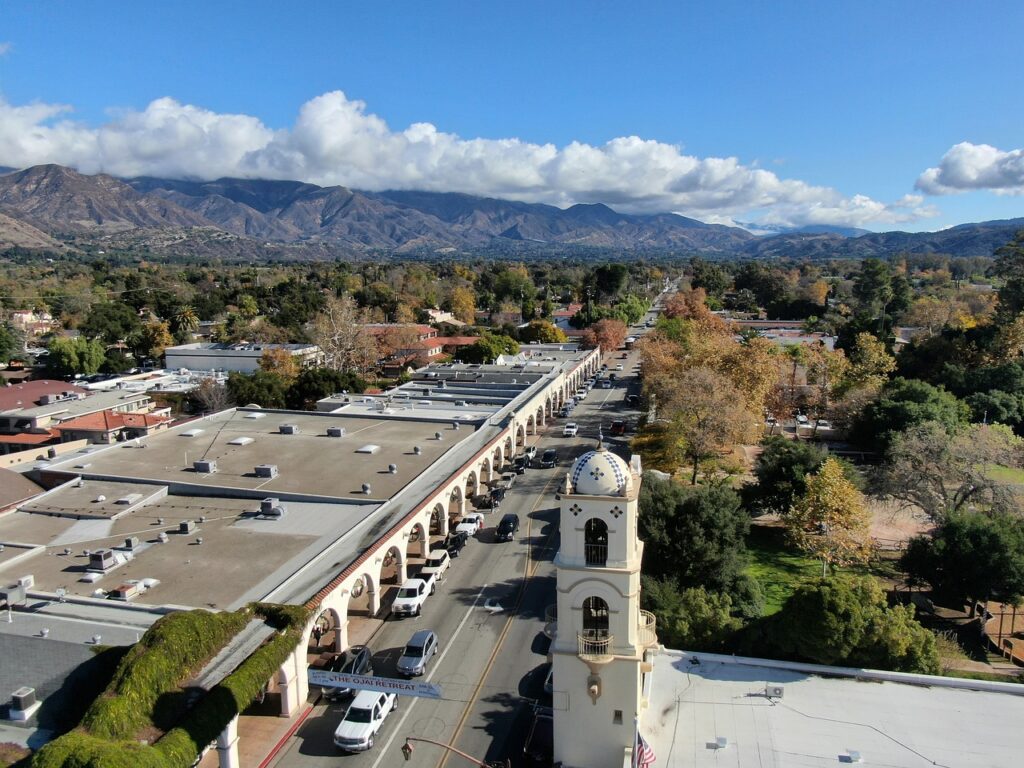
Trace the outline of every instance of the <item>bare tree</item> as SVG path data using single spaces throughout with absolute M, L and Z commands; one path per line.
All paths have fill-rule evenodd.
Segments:
M 205 378 L 191 394 L 192 398 L 204 412 L 219 412 L 231 407 L 233 403 L 227 387 L 211 378 Z
M 346 295 L 339 298 L 332 297 L 327 300 L 324 310 L 314 318 L 312 326 L 312 336 L 324 354 L 325 367 L 337 370 L 363 372 L 374 366 L 378 358 L 378 351 L 375 339 L 362 325 L 363 320 L 354 300 Z

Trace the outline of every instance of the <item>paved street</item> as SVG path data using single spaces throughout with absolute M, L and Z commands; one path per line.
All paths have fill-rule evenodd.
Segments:
M 623 400 L 627 392 L 639 391 L 632 369 L 638 355 L 631 351 L 627 359 L 619 359 L 620 352 L 605 358 L 612 370 L 618 362 L 625 365 L 612 389 L 595 388 L 568 419 L 554 419 L 538 442 L 538 452 L 553 446 L 560 453 L 556 469 L 531 469 L 519 477 L 500 508 L 488 515 L 487 526 L 460 554 L 419 618 L 386 621 L 371 640 L 376 676 L 392 676 L 401 649 L 414 631 L 428 627 L 438 633 L 442 646 L 423 679 L 442 686 L 444 700 L 400 698 L 399 709 L 386 720 L 371 752 L 355 755 L 341 755 L 333 745 L 333 733 L 348 703 L 320 703 L 270 765 L 282 768 L 348 765 L 375 768 L 402 763 L 400 748 L 406 736 L 420 736 L 456 745 L 461 750 L 489 761 L 507 758 L 519 765 L 532 703 L 541 697 L 548 641 L 543 634 L 545 607 L 554 602 L 554 569 L 551 562 L 558 545 L 556 493 L 575 457 L 594 446 L 599 428 L 603 425 L 606 445 L 628 457 L 627 443 L 639 413 L 625 408 Z M 517 512 L 522 522 L 515 542 L 494 543 L 493 530 L 502 513 Z M 409 766 L 435 767 L 449 759 L 443 749 L 427 744 L 417 744 Z M 615 418 L 626 418 L 631 426 L 625 437 L 609 437 L 609 426 Z M 568 421 L 578 422 L 581 430 L 576 438 L 562 437 L 562 425 Z M 452 766 L 465 764 L 464 759 L 452 756 Z

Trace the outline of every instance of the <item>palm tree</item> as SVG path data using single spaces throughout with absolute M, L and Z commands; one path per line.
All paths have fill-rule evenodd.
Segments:
M 179 307 L 172 318 L 174 326 L 175 332 L 185 332 L 190 334 L 198 328 L 199 324 L 199 318 L 192 306 L 186 304 Z

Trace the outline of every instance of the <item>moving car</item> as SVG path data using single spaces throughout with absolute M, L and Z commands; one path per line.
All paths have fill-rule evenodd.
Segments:
M 484 520 L 483 515 L 476 513 L 472 513 L 463 517 L 457 525 L 455 529 L 455 533 L 464 533 L 468 536 L 474 536 L 480 529 L 484 527 Z
M 600 383 L 601 388 L 607 389 L 611 388 L 611 380 L 609 379 L 602 379 Z
M 621 362 L 615 366 L 615 370 L 618 371 L 622 371 L 624 370 L 624 366 Z
M 437 635 L 431 630 L 420 630 L 414 633 L 406 645 L 396 665 L 398 672 L 409 677 L 418 676 L 424 674 L 429 659 L 439 651 L 439 644 Z
M 636 394 L 628 394 L 624 399 L 625 404 L 631 406 L 639 406 L 641 401 L 640 396 Z
M 625 421 L 621 420 L 614 420 L 611 425 L 610 434 L 615 435 L 624 435 L 626 430 L 626 426 Z
M 349 648 L 334 657 L 328 667 L 329 671 L 347 674 L 369 676 L 373 675 L 372 660 L 372 655 L 368 647 L 364 645 L 356 645 Z M 324 687 L 322 693 L 324 698 L 330 700 L 341 698 L 352 693 L 351 688 Z
M 543 468 L 552 468 L 556 466 L 557 460 L 557 451 L 554 449 L 546 449 L 542 455 L 540 461 L 540 466 Z
M 499 542 L 512 541 L 516 532 L 519 530 L 520 521 L 518 515 L 510 513 L 503 516 L 496 529 L 495 534 L 495 540 Z
M 373 747 L 375 737 L 387 716 L 398 707 L 396 694 L 371 691 L 360 691 L 354 698 L 334 734 L 334 743 L 340 749 L 351 752 L 367 751 Z
M 575 437 L 578 433 L 578 425 L 574 422 L 570 422 L 563 426 L 563 436 Z

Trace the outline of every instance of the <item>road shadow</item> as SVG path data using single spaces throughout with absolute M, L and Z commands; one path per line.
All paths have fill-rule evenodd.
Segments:
M 531 722 L 532 712 L 532 702 L 510 693 L 498 693 L 481 700 L 484 709 L 481 713 L 484 725 L 476 727 L 492 738 L 484 761 L 498 761 L 509 759 L 513 766 L 524 765 L 523 750 Z
M 479 600 L 480 590 L 476 584 L 453 589 L 447 594 L 464 605 L 471 605 L 475 602 L 483 611 L 485 602 L 489 601 L 501 607 L 503 615 L 515 610 L 518 602 L 517 617 L 522 619 L 544 621 L 546 607 L 555 602 L 555 575 L 533 576 L 525 586 L 525 592 L 520 600 L 520 593 L 524 588 L 524 580 L 522 576 L 489 585 Z

